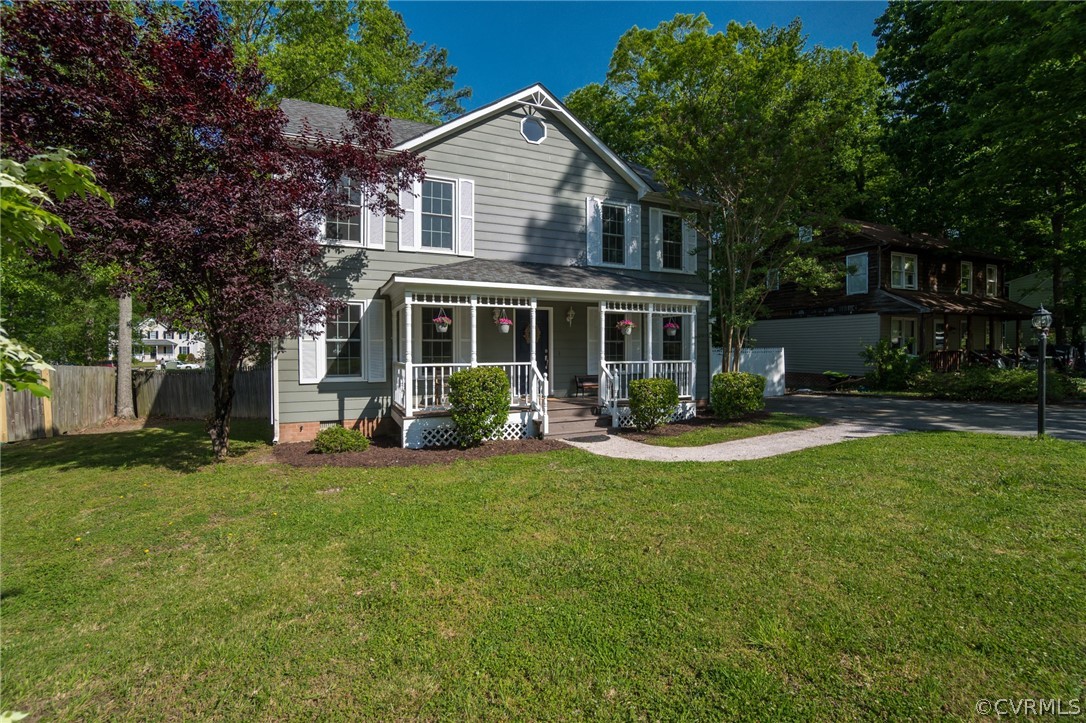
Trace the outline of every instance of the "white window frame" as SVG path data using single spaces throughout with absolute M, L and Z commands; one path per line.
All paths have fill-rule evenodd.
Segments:
M 648 211 L 649 217 L 649 253 L 650 261 L 649 270 L 662 273 L 692 275 L 697 273 L 697 235 L 696 230 L 681 214 L 667 211 L 657 207 L 649 207 Z M 669 268 L 664 265 L 664 235 L 665 220 L 670 219 L 681 219 L 680 231 L 682 244 L 679 268 Z
M 387 359 L 387 341 L 384 337 L 386 324 L 384 319 L 385 301 L 379 298 L 367 300 L 353 299 L 345 301 L 346 305 L 359 307 L 361 346 L 360 371 L 358 375 L 329 375 L 327 356 L 327 320 L 317 325 L 318 333 L 312 335 L 298 334 L 298 381 L 299 385 L 358 383 L 384 383 L 388 377 L 384 369 Z M 304 377 L 306 345 L 311 345 L 315 372 L 314 377 Z M 380 318 L 371 318 L 376 313 Z
M 895 252 L 891 252 L 891 288 L 916 290 L 918 287 L 919 268 L 917 255 Z M 905 277 L 905 268 L 907 258 L 912 260 L 913 271 L 911 285 Z M 900 268 L 895 270 L 895 262 L 900 261 Z M 896 280 L 895 275 L 901 275 L 900 283 Z
M 350 207 L 353 213 L 357 213 L 359 225 L 359 241 L 355 242 L 329 238 L 327 234 L 328 217 L 322 215 L 319 220 L 319 228 L 318 243 L 335 248 L 360 248 L 385 249 L 385 230 L 384 215 L 373 211 L 367 207 L 365 198 L 360 194 L 359 204 L 344 204 Z
M 521 136 L 527 143 L 535 145 L 540 145 L 547 139 L 548 133 L 548 128 L 546 123 L 543 118 L 537 115 L 526 115 L 521 120 L 519 127 Z M 540 124 L 543 132 L 542 137 L 537 140 L 531 140 L 525 132 L 524 127 L 529 120 L 534 120 Z
M 846 295 L 866 294 L 869 290 L 869 271 L 868 267 L 869 257 L 868 252 L 846 255 Z M 859 270 L 862 265 L 862 272 Z
M 419 225 L 418 250 L 427 253 L 456 255 L 459 243 L 458 225 L 457 221 L 459 213 L 458 183 L 456 179 L 446 178 L 429 175 L 420 182 L 420 190 L 418 212 Z M 424 187 L 427 182 L 446 184 L 452 188 L 452 206 L 450 215 L 451 239 L 450 248 L 425 246 L 423 242 L 422 219 L 427 213 L 423 211 L 422 204 L 423 198 L 422 194 Z
M 973 276 L 974 272 L 973 262 L 969 261 L 960 261 L 960 272 L 959 291 L 964 294 L 973 294 L 974 282 Z
M 918 341 L 918 333 L 919 323 L 915 317 L 891 317 L 890 324 L 890 340 L 892 344 L 895 338 L 908 339 L 912 341 L 906 345 L 910 354 L 915 355 Z M 904 332 L 904 326 L 905 322 L 912 325 L 913 334 L 909 337 L 905 337 Z M 900 330 L 896 338 L 895 336 L 895 324 Z
M 998 274 L 998 266 L 994 264 L 987 264 L 985 272 L 985 295 L 989 297 L 995 298 L 999 296 Z
M 642 236 L 641 217 L 641 208 L 639 203 L 620 200 L 588 196 L 586 200 L 586 261 L 588 266 L 608 268 L 639 270 L 643 269 L 641 249 Z M 623 263 L 603 263 L 603 210 L 606 205 L 622 209 L 624 213 L 624 232 Z
M 626 268 L 629 260 L 627 257 L 627 243 L 628 233 L 627 226 L 630 222 L 630 217 L 628 205 L 614 202 L 604 201 L 601 205 L 600 255 L 600 265 L 603 266 L 617 268 Z M 622 229 L 621 244 L 622 260 L 617 262 L 604 260 L 605 253 L 604 238 L 606 233 L 604 229 L 605 220 L 603 215 L 608 208 L 616 209 L 622 212 Z
M 327 335 L 327 319 L 325 320 L 324 331 L 321 336 L 321 352 L 317 359 L 322 363 L 319 368 L 322 373 L 321 381 L 333 383 L 365 381 L 367 371 L 365 318 L 366 302 L 360 301 L 347 301 L 344 308 L 355 306 L 359 308 L 359 336 L 360 354 L 359 375 L 330 375 L 327 371 L 328 364 L 327 349 L 328 340 Z

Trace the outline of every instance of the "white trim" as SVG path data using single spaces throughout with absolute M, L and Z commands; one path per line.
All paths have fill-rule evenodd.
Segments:
M 459 240 L 460 232 L 459 223 L 460 206 L 459 179 L 440 176 L 427 175 L 419 182 L 419 204 L 416 209 L 416 227 L 418 231 L 418 246 L 412 250 L 424 253 L 444 253 L 456 255 L 459 249 Z M 423 244 L 422 225 L 423 210 L 422 205 L 424 184 L 428 181 L 447 184 L 452 188 L 452 206 L 450 219 L 451 233 L 451 248 L 435 247 L 428 247 Z
M 919 259 L 917 254 L 912 254 L 901 252 L 891 252 L 890 263 L 890 284 L 892 289 L 913 290 L 917 290 L 919 286 Z M 899 257 L 903 259 L 902 264 L 902 284 L 894 284 L 894 258 Z M 911 285 L 906 282 L 904 269 L 905 265 L 905 260 L 910 258 L 913 260 L 913 279 Z
M 999 298 L 999 272 L 997 264 L 986 264 L 985 273 L 985 296 L 989 298 Z M 994 287 L 990 291 L 989 286 Z
M 596 299 L 608 297 L 633 297 L 701 301 L 711 301 L 710 295 L 694 294 L 650 293 L 643 291 L 628 291 L 597 289 L 578 287 L 558 287 L 542 285 L 515 284 L 411 277 L 394 275 L 382 290 L 392 284 L 398 283 L 431 286 L 466 287 L 482 289 L 507 289 L 528 292 L 545 292 L 553 294 L 586 295 Z
M 370 305 L 371 300 L 356 300 L 352 299 L 344 302 L 348 306 L 360 306 L 359 314 L 360 336 L 359 340 L 360 352 L 360 374 L 355 376 L 343 375 L 327 375 L 327 319 L 325 323 L 325 327 L 319 339 L 319 348 L 318 359 L 321 363 L 319 370 L 324 373 L 319 377 L 318 383 L 353 383 L 364 382 L 368 380 L 367 332 L 366 313 Z
M 967 294 L 973 294 L 974 290 L 974 266 L 972 261 L 961 260 L 959 267 L 959 284 L 958 289 L 960 293 Z M 968 288 L 962 288 L 962 280 L 968 280 Z M 965 273 L 965 266 L 968 266 L 968 274 Z
M 558 118 L 562 118 L 576 136 L 598 154 L 637 191 L 639 199 L 651 190 L 648 185 L 637 173 L 585 126 L 548 90 L 542 84 L 536 84 L 481 107 L 441 126 L 393 147 L 394 150 L 412 150 L 440 139 L 466 126 L 521 105 L 526 100 L 538 104 L 543 98 L 555 104 L 555 109 L 548 109 Z

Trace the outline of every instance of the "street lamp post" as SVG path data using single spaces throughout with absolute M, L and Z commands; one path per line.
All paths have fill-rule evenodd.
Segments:
M 1045 433 L 1046 391 L 1046 375 L 1047 371 L 1046 350 L 1048 332 L 1052 322 L 1052 314 L 1042 306 L 1032 315 L 1032 326 L 1038 332 L 1039 346 L 1038 383 L 1038 409 L 1037 423 L 1038 437 L 1043 437 Z

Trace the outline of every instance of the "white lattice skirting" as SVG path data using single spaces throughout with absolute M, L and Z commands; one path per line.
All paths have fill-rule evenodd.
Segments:
M 404 420 L 402 443 L 406 448 L 423 448 L 450 446 L 460 443 L 459 432 L 449 417 L 428 417 L 424 418 Z M 537 423 L 530 419 L 528 413 L 512 413 L 497 435 L 491 438 L 495 440 L 511 440 L 536 437 L 538 433 Z
M 674 413 L 668 421 L 673 422 L 681 421 L 693 418 L 696 413 L 696 404 L 692 402 L 680 402 Z M 632 413 L 630 407 L 619 407 L 616 412 L 615 418 L 612 423 L 612 428 L 634 427 Z

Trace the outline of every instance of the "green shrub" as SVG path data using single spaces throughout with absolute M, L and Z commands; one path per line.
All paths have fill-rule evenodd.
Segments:
M 316 436 L 313 446 L 313 451 L 320 454 L 329 454 L 365 451 L 370 444 L 369 440 L 360 430 L 350 429 L 337 425 L 323 429 Z
M 475 446 L 496 435 L 506 422 L 510 400 L 510 382 L 505 372 L 500 367 L 477 367 L 458 371 L 449 377 L 451 416 L 458 429 L 462 447 Z
M 904 347 L 894 347 L 889 340 L 883 339 L 873 346 L 867 346 L 860 353 L 866 366 L 871 367 L 872 371 L 867 376 L 868 382 L 875 390 L 902 391 L 908 388 L 910 380 L 924 368 L 923 362 Z
M 711 382 L 710 403 L 715 416 L 725 420 L 738 419 L 750 413 L 764 409 L 764 400 L 765 378 L 761 376 L 744 372 L 727 372 L 714 375 Z
M 910 389 L 935 398 L 959 401 L 981 401 L 1027 403 L 1035 402 L 1037 398 L 1037 371 L 1024 369 L 1003 369 L 973 366 L 958 372 L 938 373 L 927 371 L 915 376 L 910 385 Z M 1062 374 L 1049 371 L 1046 382 L 1046 399 L 1054 403 L 1076 394 L 1074 382 Z
M 677 384 L 671 379 L 651 378 L 635 380 L 629 383 L 629 400 L 634 424 L 638 430 L 644 431 L 668 422 L 675 413 L 679 402 Z

